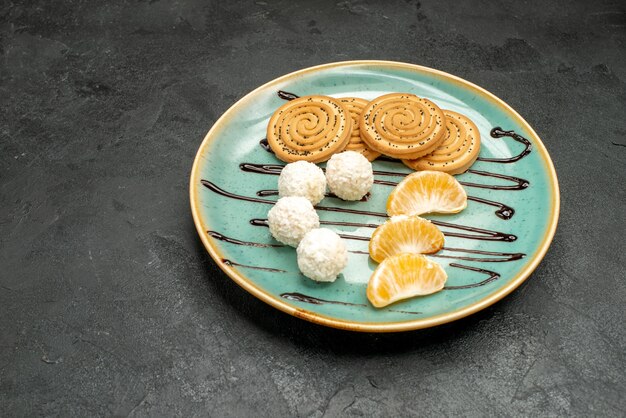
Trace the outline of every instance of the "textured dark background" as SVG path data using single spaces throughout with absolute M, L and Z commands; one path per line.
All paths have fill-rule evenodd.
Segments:
M 279 415 L 294 416 L 513 415 L 623 416 L 626 412 L 625 252 L 626 152 L 626 5 L 619 1 L 568 2 L 520 1 L 390 1 L 246 2 L 164 1 L 48 1 L 0 2 L 0 416 Z M 464 320 L 429 330 L 392 335 L 353 334 L 312 325 L 276 311 L 241 290 L 216 267 L 200 243 L 189 212 L 188 179 L 195 152 L 210 125 L 233 103 L 254 87 L 287 72 L 325 62 L 368 58 L 396 60 L 425 65 L 456 74 L 488 89 L 517 109 L 540 134 L 554 160 L 562 191 L 560 225 L 549 253 L 528 281 L 504 301 Z

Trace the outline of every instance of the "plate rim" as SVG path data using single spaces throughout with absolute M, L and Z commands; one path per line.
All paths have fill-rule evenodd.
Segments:
M 525 119 L 504 101 L 485 89 L 467 80 L 440 70 L 415 64 L 383 60 L 349 60 L 323 64 L 304 68 L 278 77 L 265 83 L 246 94 L 232 105 L 216 120 L 205 136 L 197 151 L 191 170 L 189 187 L 191 210 L 195 226 L 204 246 L 214 261 L 232 280 L 249 293 L 266 303 L 288 314 L 317 324 L 339 329 L 364 332 L 400 332 L 428 328 L 461 319 L 488 307 L 504 298 L 527 280 L 545 256 L 555 234 L 560 213 L 560 192 L 556 171 L 547 149 L 535 131 Z M 229 120 L 236 109 L 251 98 L 256 92 L 304 74 L 337 67 L 368 66 L 390 67 L 431 74 L 459 84 L 474 91 L 488 100 L 494 102 L 528 130 L 535 149 L 541 156 L 550 178 L 552 211 L 551 216 L 535 258 L 505 286 L 477 301 L 457 310 L 429 317 L 406 321 L 381 323 L 372 322 L 364 323 L 334 318 L 292 305 L 259 288 L 254 282 L 229 265 L 223 263 L 219 248 L 211 241 L 200 216 L 198 194 L 200 190 L 199 176 L 201 161 L 216 132 Z

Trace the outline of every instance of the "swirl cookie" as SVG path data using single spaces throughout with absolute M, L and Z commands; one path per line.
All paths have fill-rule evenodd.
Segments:
M 445 117 L 441 109 L 430 100 L 406 93 L 394 93 L 381 96 L 369 102 L 361 114 L 360 125 L 361 137 L 368 146 L 374 150 L 391 157 L 403 159 L 415 159 L 430 153 L 440 144 L 443 139 L 445 131 Z
M 326 161 L 335 153 L 344 150 L 350 140 L 352 122 L 348 111 L 338 100 L 325 96 L 304 96 L 287 102 L 277 109 L 270 119 L 267 129 L 267 139 L 271 148 L 279 159 L 286 162 L 291 162 L 303 160 L 315 163 Z
M 352 97 L 346 97 L 337 99 L 346 107 L 350 114 L 352 121 L 352 128 L 350 140 L 345 150 L 348 150 L 358 152 L 365 156 L 370 162 L 376 159 L 381 154 L 369 148 L 361 138 L 359 126 L 360 117 L 363 109 L 368 103 L 368 101 L 364 99 Z
M 478 156 L 480 148 L 480 134 L 478 129 L 474 123 L 467 117 L 459 113 L 448 110 L 444 110 L 446 121 L 446 131 L 443 142 L 431 153 L 418 159 L 408 160 L 403 160 L 404 164 L 415 170 L 427 170 L 442 171 L 451 174 L 459 174 L 465 172 L 475 161 Z

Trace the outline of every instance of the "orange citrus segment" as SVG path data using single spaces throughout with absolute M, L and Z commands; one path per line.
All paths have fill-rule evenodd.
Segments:
M 372 305 L 378 308 L 386 306 L 399 300 L 431 294 L 442 290 L 447 279 L 447 275 L 443 268 L 437 263 L 428 259 L 424 256 L 419 254 L 403 253 L 385 259 L 374 272 L 369 281 L 367 288 L 367 296 Z
M 376 228 L 370 240 L 369 247 L 369 253 L 371 258 L 377 262 L 381 262 L 385 259 L 396 254 L 403 253 L 424 253 L 428 254 L 437 252 L 444 246 L 444 237 L 441 231 L 433 224 L 428 220 L 415 216 L 410 216 L 401 215 L 394 216 L 388 221 Z
M 390 216 L 399 215 L 419 215 L 429 213 L 458 213 L 467 206 L 467 196 L 465 191 L 455 178 L 447 173 L 435 171 L 419 171 L 409 175 L 395 187 L 389 196 L 387 203 L 387 212 Z

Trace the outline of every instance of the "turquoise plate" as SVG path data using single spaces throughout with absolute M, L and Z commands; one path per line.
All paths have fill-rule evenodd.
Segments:
M 504 102 L 480 87 L 447 73 L 411 64 L 380 61 L 349 61 L 312 67 L 280 77 L 256 89 L 234 104 L 213 126 L 200 146 L 191 172 L 190 195 L 194 221 L 204 245 L 220 268 L 245 290 L 282 311 L 319 324 L 356 331 L 385 332 L 425 328 L 459 319 L 495 303 L 519 286 L 532 272 L 546 253 L 555 231 L 559 212 L 559 188 L 553 164 L 541 140 L 525 120 Z M 456 176 L 469 194 L 468 207 L 457 215 L 426 216 L 437 223 L 446 236 L 445 248 L 431 258 L 443 265 L 449 277 L 445 289 L 435 294 L 403 301 L 382 309 L 372 308 L 366 297 L 366 284 L 376 265 L 367 255 L 368 241 L 374 226 L 384 222 L 386 200 L 393 186 L 410 170 L 395 161 L 375 160 L 376 182 L 366 202 L 345 202 L 327 196 L 317 207 L 322 224 L 344 236 L 350 253 L 348 266 L 334 283 L 317 284 L 299 273 L 294 248 L 282 246 L 272 238 L 265 224 L 266 214 L 277 197 L 271 193 L 277 188 L 277 173 L 283 163 L 263 147 L 267 122 L 272 114 L 284 101 L 277 95 L 280 90 L 302 95 L 355 96 L 370 99 L 391 92 L 408 92 L 431 99 L 442 108 L 457 111 L 470 117 L 480 129 L 482 144 L 479 159 L 466 173 Z M 334 208 L 357 210 L 358 214 L 323 209 Z

